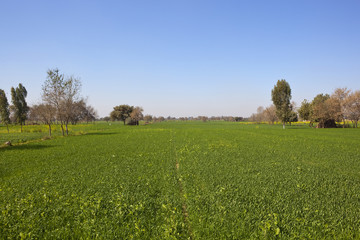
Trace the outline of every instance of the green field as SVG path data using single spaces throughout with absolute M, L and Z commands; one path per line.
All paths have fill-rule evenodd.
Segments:
M 0 148 L 0 239 L 86 239 L 90 238 L 109 239 L 360 239 L 360 129 L 316 129 L 303 126 L 293 126 L 283 130 L 281 126 L 258 125 L 223 122 L 165 122 L 139 126 L 124 126 L 120 123 L 100 123 L 76 126 L 71 129 L 75 136 L 61 137 L 59 133 L 51 140 L 37 140 L 46 135 L 46 127 L 39 133 L 34 126 L 28 127 L 28 132 L 23 133 L 13 132 L 8 135 L 2 126 L 0 138 L 2 144 L 10 138 L 17 143 L 28 142 L 24 144 Z

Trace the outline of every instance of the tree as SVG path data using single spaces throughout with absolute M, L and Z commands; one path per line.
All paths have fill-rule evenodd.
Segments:
M 76 108 L 78 107 L 77 105 L 81 100 L 80 95 L 81 83 L 79 79 L 72 77 L 65 78 L 64 74 L 60 73 L 59 69 L 47 70 L 47 78 L 43 86 L 42 98 L 45 104 L 48 104 L 52 106 L 56 109 L 56 120 L 60 122 L 63 137 L 66 131 L 67 136 L 68 134 L 68 126 L 69 122 L 72 122 L 74 118 L 74 114 L 78 113 Z
M 64 121 L 62 111 L 62 102 L 64 98 L 64 94 L 65 90 L 64 87 L 65 83 L 65 79 L 64 74 L 59 73 L 59 69 L 55 68 L 57 69 L 49 70 L 47 72 L 47 78 L 43 86 L 42 87 L 43 92 L 42 93 L 42 98 L 45 104 L 51 105 L 55 110 L 56 112 L 56 119 L 61 122 L 60 123 L 63 137 L 64 135 Z
M 153 119 L 152 115 L 145 115 L 144 117 L 144 121 L 147 123 L 151 122 Z
M 264 114 L 265 120 L 272 124 L 274 124 L 275 121 L 277 121 L 276 108 L 274 105 L 272 105 L 268 107 L 264 110 Z
M 281 79 L 283 80 L 278 80 L 277 83 L 272 90 L 271 94 L 272 96 L 272 100 L 276 108 L 276 112 L 279 119 L 283 123 L 283 127 L 285 130 L 285 123 L 289 121 L 289 119 L 291 112 L 292 111 L 290 102 L 291 98 L 291 89 L 289 83 L 285 81 L 287 80 Z
M 11 89 L 12 100 L 14 112 L 15 121 L 21 125 L 21 133 L 22 131 L 22 127 L 25 122 L 27 118 L 27 114 L 29 110 L 27 103 L 25 99 L 27 96 L 27 91 L 25 87 L 20 83 L 16 90 L 13 86 Z
M 302 103 L 300 108 L 298 109 L 299 117 L 303 120 L 307 121 L 310 120 L 311 114 L 311 104 L 312 103 L 308 102 L 305 98 Z
M 312 111 L 311 112 L 311 122 L 318 122 L 317 128 L 323 128 L 336 127 L 336 122 L 337 114 L 340 110 L 340 105 L 336 104 L 339 103 L 333 100 L 335 99 L 331 99 L 329 95 L 327 94 L 318 94 L 313 100 L 311 104 Z
M 290 126 L 292 122 L 297 122 L 298 120 L 298 116 L 296 112 L 295 111 L 291 111 L 289 118 L 289 120 Z
M 4 90 L 0 89 L 0 119 L 2 123 L 6 125 L 8 133 L 9 133 L 9 129 L 8 125 L 10 124 L 10 117 L 9 104 L 5 93 Z
M 125 126 L 125 123 L 126 119 L 130 117 L 130 115 L 134 108 L 133 106 L 125 105 L 118 105 L 120 106 L 116 106 L 112 109 L 115 109 L 110 113 L 110 117 L 112 121 L 118 120 L 119 121 L 123 121 Z
M 60 118 L 62 119 L 65 126 L 65 130 L 67 135 L 68 135 L 68 125 L 71 120 L 74 116 L 75 110 L 74 112 L 76 103 L 80 98 L 79 93 L 80 95 L 81 84 L 80 80 L 76 78 L 72 77 L 69 77 L 69 78 L 65 80 L 63 87 L 63 95 L 60 102 Z
M 265 117 L 264 108 L 263 106 L 259 106 L 257 109 L 257 113 L 256 114 L 255 119 L 257 123 L 261 123 L 264 119 L 265 121 Z
M 343 122 L 343 127 L 345 127 L 345 120 L 346 104 L 346 100 L 349 95 L 350 92 L 351 91 L 346 88 L 337 88 L 331 96 L 337 103 L 340 107 L 340 111 L 339 114 L 340 120 L 344 121 Z
M 143 109 L 142 108 L 137 106 L 137 107 L 134 108 L 130 115 L 131 120 L 134 124 L 135 125 L 139 125 L 139 121 L 143 119 L 143 115 L 142 113 Z
M 355 91 L 355 92 L 348 94 L 350 95 L 346 98 L 345 105 L 345 116 L 350 120 L 353 122 L 353 127 L 357 128 L 358 122 L 360 119 L 360 91 Z
M 47 104 L 38 104 L 40 105 L 36 105 L 32 106 L 31 110 L 31 114 L 34 118 L 35 117 L 41 121 L 45 124 L 48 125 L 49 131 L 49 135 L 51 138 L 51 132 L 52 134 L 51 128 L 51 124 L 54 122 L 56 114 L 56 110 L 53 105 Z

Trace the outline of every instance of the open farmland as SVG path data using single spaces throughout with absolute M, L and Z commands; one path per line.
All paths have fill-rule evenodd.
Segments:
M 262 239 L 304 239 L 308 238 L 325 239 L 343 239 L 360 238 L 360 129 L 311 129 L 305 126 L 294 126 L 282 131 L 281 126 L 259 125 L 219 122 L 164 122 L 145 126 L 124 126 L 120 123 L 110 125 L 101 122 L 90 127 L 83 126 L 85 135 L 61 137 L 45 141 L 35 141 L 11 147 L 0 148 L 0 239 L 7 239 L 45 239 L 89 238 L 112 239 Z M 6 139 L 6 133 L 1 133 L 1 139 Z

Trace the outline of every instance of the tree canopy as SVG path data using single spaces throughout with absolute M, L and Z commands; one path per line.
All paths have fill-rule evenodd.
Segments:
M 134 108 L 134 106 L 124 105 L 119 105 L 114 107 L 112 112 L 110 113 L 110 117 L 112 121 L 116 121 L 115 120 L 119 121 L 123 121 L 123 122 L 125 126 L 126 120 L 126 119 L 130 117 L 130 115 L 132 112 Z
M 27 118 L 27 114 L 29 110 L 26 100 L 27 95 L 27 91 L 25 87 L 20 83 L 18 87 L 16 89 L 12 86 L 11 91 L 12 101 L 14 109 L 14 113 L 15 121 L 21 125 L 21 133 L 22 131 L 22 126 L 25 122 Z
M 0 118 L 1 122 L 5 124 L 7 128 L 8 133 L 9 131 L 8 123 L 9 125 L 10 123 L 10 117 L 9 104 L 5 93 L 4 90 L 0 89 Z
M 279 119 L 283 124 L 283 128 L 285 128 L 285 123 L 289 121 L 291 114 L 292 109 L 290 101 L 291 99 L 291 89 L 289 83 L 285 81 L 287 80 L 282 79 L 277 81 L 277 83 L 274 87 L 271 92 L 273 104 L 275 105 L 276 109 L 276 113 Z

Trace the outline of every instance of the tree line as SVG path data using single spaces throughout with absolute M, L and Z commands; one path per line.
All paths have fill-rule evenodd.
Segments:
M 250 117 L 250 120 L 257 122 L 266 121 L 273 123 L 280 120 L 283 124 L 284 129 L 285 127 L 285 123 L 297 122 L 299 118 L 304 121 L 309 121 L 309 125 L 314 127 L 315 123 L 317 128 L 323 128 L 338 127 L 337 123 L 341 123 L 342 127 L 348 126 L 345 121 L 351 121 L 354 128 L 356 128 L 360 117 L 360 90 L 352 91 L 346 88 L 336 88 L 332 94 L 317 94 L 311 102 L 304 98 L 300 108 L 296 109 L 296 105 L 294 102 L 290 102 L 291 98 L 291 89 L 289 83 L 283 79 L 278 80 L 271 93 L 273 103 L 274 104 L 264 109 L 263 107 L 258 107 L 257 112 Z
M 80 95 L 81 83 L 79 79 L 72 76 L 66 77 L 57 69 L 47 70 L 47 76 L 42 88 L 42 92 L 41 96 L 42 102 L 29 107 L 26 102 L 27 92 L 26 88 L 20 83 L 17 88 L 11 88 L 12 105 L 9 104 L 4 90 L 0 89 L 0 120 L 6 126 L 9 133 L 9 125 L 13 123 L 21 125 L 21 133 L 26 120 L 30 121 L 34 123 L 41 122 L 44 124 L 48 125 L 49 132 L 49 136 L 51 136 L 52 130 L 51 128 L 52 124 L 56 123 L 60 124 L 62 135 L 68 135 L 68 124 L 75 124 L 81 121 L 87 121 L 85 122 L 95 121 L 97 114 L 95 110 L 92 106 L 88 105 L 86 99 Z

